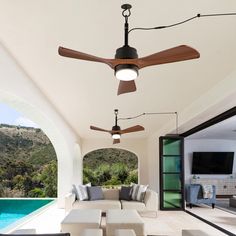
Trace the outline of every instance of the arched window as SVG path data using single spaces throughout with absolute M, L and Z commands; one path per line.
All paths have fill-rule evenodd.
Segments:
M 92 185 L 105 186 L 109 187 L 110 186 L 117 186 L 125 184 L 128 185 L 132 182 L 133 183 L 138 183 L 138 160 L 137 156 L 133 153 L 123 149 L 109 148 L 100 149 L 90 152 L 84 156 L 83 161 L 83 183 L 85 184 L 91 182 Z

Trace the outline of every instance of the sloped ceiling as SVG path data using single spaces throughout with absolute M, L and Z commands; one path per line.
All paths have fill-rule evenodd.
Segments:
M 105 134 L 89 130 L 89 126 L 93 125 L 108 129 L 114 124 L 114 109 L 118 107 L 121 117 L 133 116 L 145 112 L 181 111 L 217 83 L 222 80 L 232 71 L 236 69 L 236 16 L 201 18 L 173 28 L 151 31 L 135 31 L 130 34 L 130 45 L 136 47 L 140 56 L 144 56 L 179 45 L 185 44 L 193 47 L 200 52 L 200 59 L 151 67 L 141 70 L 136 83 L 138 92 L 116 96 L 118 84 L 111 69 L 105 65 L 60 57 L 57 52 L 59 45 L 107 58 L 114 56 L 116 48 L 123 46 L 123 20 L 120 5 L 127 2 L 121 1 L 99 0 L 100 1 L 88 0 L 84 1 L 78 0 L 21 0 L 17 1 L 9 0 L 0 0 L 0 40 L 50 101 L 58 112 L 81 138 L 100 137 L 108 137 Z M 236 1 L 232 0 L 222 1 L 218 0 L 198 1 L 189 0 L 177 1 L 166 0 L 134 1 L 128 1 L 133 6 L 130 21 L 130 27 L 148 27 L 172 24 L 200 13 L 204 14 L 213 13 L 236 12 Z M 174 120 L 174 116 L 151 116 L 129 121 L 119 121 L 122 128 L 138 124 L 145 126 L 145 132 L 129 134 L 125 137 L 146 137 L 159 129 L 169 120 Z

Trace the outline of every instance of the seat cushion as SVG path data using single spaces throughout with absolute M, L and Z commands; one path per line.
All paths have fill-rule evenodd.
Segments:
M 143 202 L 133 201 L 129 201 L 121 200 L 121 205 L 122 209 L 133 209 L 139 211 L 147 210 L 146 209 L 146 207 L 144 203 Z
M 100 209 L 104 212 L 109 209 L 121 209 L 121 206 L 120 201 L 116 200 L 96 200 L 92 201 L 77 201 L 73 204 L 73 208 L 76 209 Z

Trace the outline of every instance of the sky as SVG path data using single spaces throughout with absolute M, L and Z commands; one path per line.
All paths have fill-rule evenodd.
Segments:
M 0 103 L 0 124 L 18 125 L 22 126 L 39 128 L 39 126 L 29 119 L 14 109 L 7 105 L 3 103 Z

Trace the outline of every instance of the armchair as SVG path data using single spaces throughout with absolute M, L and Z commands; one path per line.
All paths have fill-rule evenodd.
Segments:
M 192 205 L 195 204 L 211 204 L 212 206 L 212 208 L 214 208 L 216 200 L 216 189 L 215 185 L 212 185 L 213 189 L 213 193 L 212 198 L 203 198 L 202 188 L 200 184 L 188 184 L 190 185 L 185 185 L 185 191 L 186 201 L 189 205 L 191 209 L 192 207 Z

